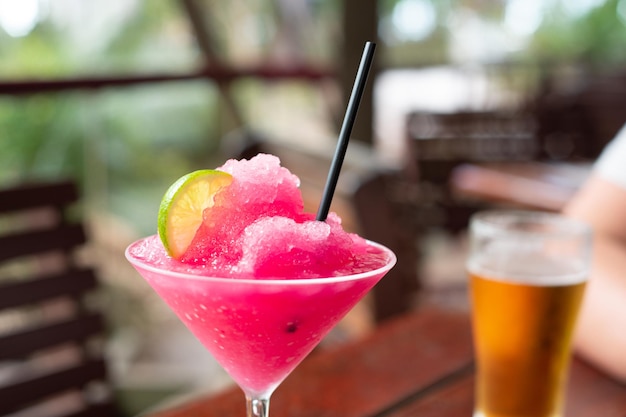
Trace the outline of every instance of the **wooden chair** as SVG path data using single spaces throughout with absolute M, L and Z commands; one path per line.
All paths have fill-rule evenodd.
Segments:
M 529 114 L 503 111 L 465 111 L 467 112 L 443 113 L 415 112 L 408 114 L 406 129 L 406 153 L 405 178 L 407 182 L 407 202 L 412 208 L 416 228 L 421 231 L 439 228 L 454 234 L 465 229 L 472 214 L 484 208 L 483 204 L 472 201 L 459 200 L 451 191 L 450 180 L 455 169 L 463 164 L 494 162 L 504 163 L 535 160 L 538 152 L 534 120 Z
M 77 189 L 73 181 L 26 185 L 0 191 L 0 415 L 81 417 L 120 416 L 113 402 L 105 362 L 102 355 L 102 336 L 105 329 L 103 317 L 88 306 L 88 294 L 97 288 L 98 284 L 93 269 L 83 266 L 77 261 L 75 251 L 86 242 L 85 232 L 80 222 L 71 222 L 71 207 L 78 199 Z

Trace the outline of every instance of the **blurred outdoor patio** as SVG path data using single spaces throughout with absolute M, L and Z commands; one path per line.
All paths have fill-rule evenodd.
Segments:
M 166 188 L 180 176 L 195 169 L 214 167 L 254 146 L 312 160 L 312 170 L 295 163 L 286 167 L 301 176 L 324 174 L 336 139 L 363 46 L 366 40 L 377 41 L 375 62 L 353 132 L 348 162 L 359 174 L 385 173 L 384 197 L 391 202 L 390 225 L 406 224 L 401 237 L 399 267 L 411 281 L 403 309 L 433 302 L 458 310 L 467 308 L 464 271 L 465 229 L 469 215 L 477 210 L 503 204 L 477 195 L 461 195 L 450 186 L 461 165 L 491 163 L 533 163 L 568 164 L 558 179 L 570 192 L 584 178 L 585 172 L 626 118 L 626 0 L 519 0 L 439 2 L 435 0 L 336 1 L 328 0 L 20 0 L 0 0 L 0 186 L 67 178 L 78 182 L 82 201 L 77 208 L 87 225 L 89 245 L 78 254 L 82 260 L 95 264 L 101 284 L 97 305 L 104 309 L 108 329 L 105 353 L 117 400 L 127 416 L 196 393 L 219 389 L 231 383 L 229 378 L 123 258 L 124 248 L 137 238 L 156 232 L 157 207 Z M 364 335 L 376 325 L 378 300 L 368 297 L 331 334 L 320 348 Z M 376 233 L 353 193 L 345 191 L 346 206 L 338 206 L 346 224 L 358 232 Z M 319 186 L 313 179 L 307 193 L 308 208 L 313 212 Z M 10 325 L 0 310 L 0 330 Z M 0 267 L 0 292 L 7 274 Z

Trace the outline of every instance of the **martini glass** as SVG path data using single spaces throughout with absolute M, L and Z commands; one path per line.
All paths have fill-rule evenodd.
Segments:
M 276 388 L 338 322 L 395 265 L 396 257 L 392 251 L 374 242 L 368 242 L 369 246 L 383 252 L 384 264 L 369 271 L 329 278 L 285 279 L 280 280 L 227 278 L 202 276 L 163 269 L 133 255 L 133 247 L 150 238 L 145 238 L 130 245 L 126 251 L 127 259 L 179 318 L 207 349 L 244 392 L 246 397 L 248 417 L 268 417 L 270 396 Z

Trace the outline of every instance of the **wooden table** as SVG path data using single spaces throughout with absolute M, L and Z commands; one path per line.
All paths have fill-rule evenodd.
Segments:
M 331 349 L 316 351 L 299 366 L 283 383 L 272 396 L 270 411 L 273 417 L 376 417 L 433 416 L 442 417 L 471 416 L 473 405 L 473 366 L 470 322 L 466 313 L 446 311 L 434 308 L 426 308 L 386 323 L 367 338 Z M 575 357 L 572 365 L 566 411 L 567 417 L 626 417 L 626 385 L 615 382 Z M 218 394 L 196 399 L 155 414 L 149 417 L 243 417 L 245 413 L 244 396 L 237 387 Z

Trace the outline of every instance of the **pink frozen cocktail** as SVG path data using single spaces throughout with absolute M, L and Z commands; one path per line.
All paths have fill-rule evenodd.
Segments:
M 277 158 L 267 155 L 260 155 L 250 160 L 230 161 L 218 169 L 231 177 L 218 189 L 211 192 L 211 203 L 203 208 L 200 222 L 186 244 L 172 256 L 172 250 L 162 243 L 173 241 L 155 235 L 138 241 L 129 246 L 125 256 L 246 393 L 249 416 L 266 416 L 270 394 L 330 330 L 394 265 L 396 256 L 387 248 L 344 231 L 339 218 L 332 212 L 326 222 L 315 221 L 312 215 L 304 212 L 298 179 L 281 166 Z M 166 233 L 166 228 L 159 225 L 160 232 Z

